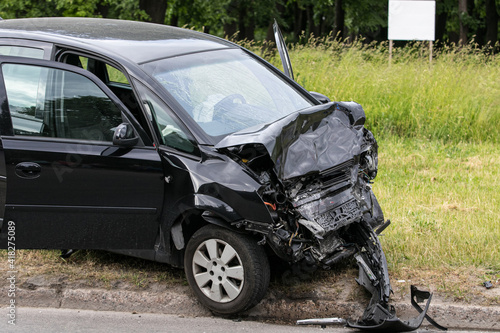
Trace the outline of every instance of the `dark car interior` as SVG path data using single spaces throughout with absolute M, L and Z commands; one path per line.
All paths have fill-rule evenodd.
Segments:
M 57 60 L 61 62 L 76 66 L 89 71 L 95 75 L 116 95 L 132 114 L 142 127 L 149 137 L 151 141 L 153 140 L 148 126 L 148 122 L 141 109 L 131 86 L 123 72 L 113 66 L 108 64 L 102 60 L 75 53 L 69 51 L 65 51 L 58 55 Z

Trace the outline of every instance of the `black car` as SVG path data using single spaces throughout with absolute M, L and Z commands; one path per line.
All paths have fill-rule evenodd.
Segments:
M 222 39 L 194 31 L 147 23 L 89 18 L 41 18 L 0 21 L 0 181 L 1 240 L 3 248 L 103 249 L 184 267 L 190 285 L 201 302 L 216 313 L 229 314 L 241 312 L 257 304 L 264 297 L 270 278 L 269 256 L 277 257 L 299 270 L 328 269 L 342 259 L 354 256 L 360 268 L 359 282 L 373 293 L 373 299 L 359 326 L 377 325 L 394 314 L 388 304 L 390 288 L 386 261 L 377 236 L 387 225 L 370 185 L 377 174 L 377 144 L 372 134 L 364 126 L 365 114 L 361 106 L 353 102 L 329 102 L 325 96 L 307 91 L 295 82 L 280 32 L 275 32 L 287 75 L 242 47 Z

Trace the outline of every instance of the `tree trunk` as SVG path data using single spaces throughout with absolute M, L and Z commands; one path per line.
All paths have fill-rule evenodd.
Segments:
M 496 0 L 485 0 L 486 12 L 486 42 L 490 42 L 493 47 L 498 40 L 498 34 L 499 14 L 496 7 Z
M 254 16 L 252 12 L 252 15 L 249 19 L 247 26 L 245 28 L 245 38 L 249 40 L 254 40 L 255 38 L 255 27 L 256 29 L 255 14 Z
M 227 23 L 223 25 L 224 33 L 224 35 L 225 37 L 230 39 L 236 34 L 237 30 L 237 23 L 235 22 L 231 22 L 233 23 Z
M 243 1 L 239 3 L 239 13 L 238 17 L 239 17 L 238 21 L 239 25 L 239 34 L 238 39 L 241 40 L 247 39 L 248 40 L 254 40 L 255 21 L 255 17 L 251 7 L 252 6 L 247 3 Z
M 338 37 L 342 40 L 344 36 L 345 16 L 344 10 L 342 6 L 342 0 L 336 0 L 335 3 L 335 10 L 334 31 L 334 38 Z
M 459 20 L 460 24 L 459 39 L 459 43 L 462 45 L 466 44 L 468 40 L 468 28 L 464 21 L 464 17 L 468 15 L 467 0 L 459 0 L 458 3 Z
M 164 24 L 167 6 L 167 1 L 151 0 L 139 0 L 139 8 L 147 13 L 151 17 L 151 22 L 155 23 Z
M 179 20 L 179 16 L 177 14 L 173 14 L 171 17 L 169 24 L 172 26 L 176 26 L 177 28 Z
M 438 14 L 436 11 L 436 22 L 435 39 L 440 42 L 444 42 L 444 36 L 446 29 L 446 25 L 448 16 L 447 12 L 444 10 Z
M 295 1 L 294 10 L 294 16 L 295 18 L 293 24 L 294 27 L 293 32 L 296 39 L 298 40 L 299 37 L 303 30 L 305 30 L 303 27 L 303 17 L 304 11 L 300 8 L 298 3 L 296 2 Z
M 310 5 L 306 7 L 307 19 L 307 36 L 308 38 L 311 37 L 311 34 L 314 34 L 315 26 L 314 27 L 313 7 L 314 6 Z
M 274 21 L 270 21 L 270 24 L 269 22 L 266 34 L 266 42 L 274 42 L 274 32 L 273 25 Z
M 97 6 L 96 11 L 97 9 L 97 14 L 101 15 L 103 18 L 107 18 L 108 13 L 109 9 L 109 5 L 103 5 L 102 3 L 98 3 Z
M 228 16 L 235 19 L 234 21 L 229 23 L 225 23 L 223 26 L 224 34 L 224 36 L 230 39 L 238 36 L 235 36 L 238 30 L 238 25 L 237 20 L 239 17 L 239 2 L 236 0 L 234 0 L 230 2 L 226 8 L 226 12 Z

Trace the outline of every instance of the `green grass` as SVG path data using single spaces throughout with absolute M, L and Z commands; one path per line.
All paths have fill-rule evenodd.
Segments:
M 309 90 L 322 93 L 336 101 L 348 101 L 353 100 L 363 105 L 367 115 L 367 125 L 378 137 L 395 135 L 402 137 L 425 139 L 438 139 L 444 142 L 499 142 L 500 130 L 500 55 L 488 56 L 484 50 L 479 50 L 470 45 L 461 49 L 453 47 L 435 51 L 435 60 L 429 65 L 427 44 L 419 43 L 400 49 L 395 49 L 392 64 L 389 66 L 387 43 L 364 45 L 359 42 L 346 46 L 337 41 L 331 41 L 324 44 L 317 44 L 313 41 L 305 45 L 299 45 L 291 48 L 290 53 L 296 81 Z M 266 58 L 281 69 L 280 57 L 275 54 Z
M 19 277 L 22 281 L 31 277 L 40 275 L 49 276 L 65 276 L 70 281 L 82 281 L 82 283 L 91 287 L 111 288 L 119 283 L 125 283 L 134 288 L 139 289 L 145 288 L 152 284 L 157 283 L 168 286 L 183 284 L 185 280 L 183 271 L 164 264 L 98 250 L 82 250 L 75 252 L 68 260 L 60 257 L 60 250 L 17 250 L 15 260 L 16 268 Z M 0 271 L 7 270 L 7 250 L 0 250 L 0 260 L 6 264 L 0 264 Z
M 407 267 L 429 269 L 472 267 L 477 267 L 500 272 L 500 190 L 500 147 L 494 143 L 472 144 L 463 143 L 453 144 L 443 144 L 437 141 L 409 139 L 399 139 L 394 137 L 380 142 L 379 173 L 374 185 L 374 190 L 386 215 L 393 223 L 387 230 L 382 240 L 388 260 L 394 268 Z

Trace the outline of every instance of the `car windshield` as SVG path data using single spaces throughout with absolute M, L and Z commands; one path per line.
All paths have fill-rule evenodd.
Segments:
M 203 52 L 158 60 L 143 65 L 144 69 L 161 83 L 164 87 L 209 136 L 220 138 L 231 133 L 254 126 L 273 122 L 289 114 L 313 105 L 311 101 L 266 66 L 240 49 L 228 49 Z

